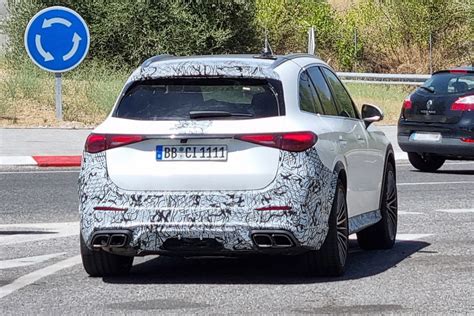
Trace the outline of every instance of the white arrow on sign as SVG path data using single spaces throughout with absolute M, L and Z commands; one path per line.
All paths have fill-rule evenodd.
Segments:
M 48 28 L 52 26 L 52 25 L 56 23 L 58 24 L 62 24 L 68 27 L 69 27 L 73 24 L 71 22 L 65 19 L 56 17 L 57 18 L 45 19 L 44 20 L 42 26 L 42 28 Z
M 41 35 L 38 35 L 38 33 L 35 37 L 35 41 L 36 47 L 41 56 L 44 58 L 44 61 L 50 61 L 54 60 L 54 59 L 53 55 L 49 52 L 46 52 L 43 48 L 41 42 Z
M 79 43 L 82 38 L 76 33 L 75 32 L 72 40 L 73 42 L 73 46 L 71 49 L 67 54 L 63 56 L 63 61 L 66 61 L 73 57 L 76 52 L 77 52 L 79 45 Z

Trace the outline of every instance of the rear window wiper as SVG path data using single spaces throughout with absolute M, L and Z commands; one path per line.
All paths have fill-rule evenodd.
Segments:
M 224 111 L 191 111 L 190 110 L 189 115 L 191 119 L 202 118 L 210 118 L 229 117 L 253 117 L 253 115 L 249 113 L 235 113 Z
M 431 93 L 435 93 L 435 91 L 432 87 L 420 86 L 420 88 L 425 90 Z

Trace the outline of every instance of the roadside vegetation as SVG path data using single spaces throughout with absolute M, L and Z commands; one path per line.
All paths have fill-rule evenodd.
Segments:
M 41 70 L 28 59 L 21 64 L 16 63 L 13 69 L 6 58 L 0 58 L 0 109 L 0 125 L 7 126 L 55 126 L 59 124 L 55 118 L 54 81 L 54 75 Z M 94 126 L 102 121 L 111 109 L 125 81 L 129 74 L 129 70 L 112 69 L 98 63 L 88 61 L 73 71 L 63 75 L 63 114 L 65 122 L 60 126 L 79 127 Z
M 88 61 L 71 72 L 63 75 L 63 113 L 65 122 L 61 123 L 57 122 L 55 118 L 54 85 L 54 75 L 38 69 L 31 61 L 27 60 L 21 65 L 16 64 L 13 71 L 7 60 L 3 56 L 0 60 L 0 126 L 42 126 L 91 127 L 96 125 L 102 121 L 110 111 L 124 83 L 131 71 L 127 69 L 111 69 L 102 65 Z M 372 85 L 352 83 L 346 85 L 359 107 L 364 103 L 371 103 L 381 106 L 387 116 L 382 124 L 394 124 L 398 117 L 402 100 L 413 87 L 388 85 Z
M 432 40 L 432 70 L 472 63 L 474 48 L 474 0 L 399 0 L 395 1 L 363 0 L 346 1 L 338 0 L 268 0 L 192 1 L 181 0 L 147 1 L 118 0 L 114 1 L 76 0 L 7 0 L 9 17 L 0 27 L 9 39 L 4 56 L 0 56 L 0 125 L 56 125 L 54 117 L 54 77 L 33 65 L 26 55 L 23 45 L 23 35 L 28 20 L 41 9 L 53 5 L 63 5 L 78 11 L 88 23 L 92 39 L 89 55 L 83 64 L 63 76 L 64 119 L 72 126 L 93 126 L 106 117 L 130 71 L 150 56 L 164 53 L 178 55 L 231 53 L 258 53 L 263 45 L 263 34 L 267 31 L 274 53 L 306 52 L 308 27 L 315 26 L 317 54 L 339 71 L 349 71 L 395 73 L 428 73 L 430 68 L 429 53 L 430 35 Z M 369 102 L 379 104 L 386 112 L 386 123 L 395 123 L 403 99 L 413 87 L 349 84 L 349 89 L 357 103 Z

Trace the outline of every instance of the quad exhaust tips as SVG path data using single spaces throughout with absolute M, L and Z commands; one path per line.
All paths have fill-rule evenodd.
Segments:
M 131 239 L 131 235 L 129 231 L 111 231 L 109 232 L 103 231 L 97 232 L 93 235 L 92 240 L 92 248 L 122 248 L 126 246 Z
M 254 243 L 258 248 L 274 249 L 289 248 L 296 246 L 297 244 L 293 236 L 289 232 L 283 231 L 261 231 L 257 232 L 254 232 L 251 236 Z

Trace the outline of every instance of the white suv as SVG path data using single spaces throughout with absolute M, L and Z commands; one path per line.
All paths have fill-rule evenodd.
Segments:
M 87 138 L 80 177 L 81 251 L 85 270 L 92 276 L 126 274 L 132 266 L 133 257 L 150 254 L 191 256 L 234 255 L 253 253 L 298 255 L 311 274 L 336 276 L 343 273 L 347 255 L 349 234 L 356 233 L 361 247 L 367 249 L 393 247 L 397 227 L 397 198 L 394 154 L 391 146 L 384 134 L 370 124 L 383 118 L 380 109 L 371 105 L 364 105 L 360 116 L 349 94 L 329 66 L 312 55 L 299 54 L 283 56 L 262 56 L 240 55 L 179 57 L 157 56 L 149 59 L 130 76 L 109 117 Z

